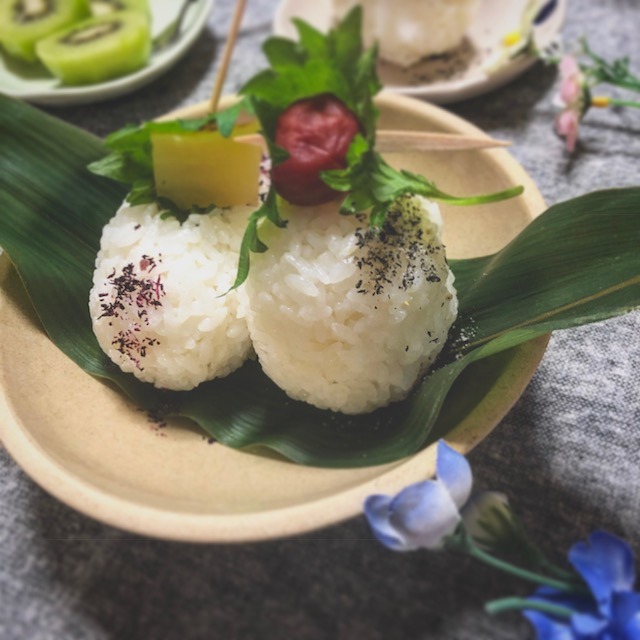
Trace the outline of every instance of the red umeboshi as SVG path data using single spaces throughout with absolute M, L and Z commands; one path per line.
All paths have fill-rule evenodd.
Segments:
M 323 94 L 295 102 L 282 112 L 278 120 L 275 138 L 275 143 L 289 153 L 287 160 L 272 169 L 272 178 L 277 192 L 285 199 L 293 204 L 307 206 L 320 204 L 334 199 L 339 193 L 330 188 L 320 177 L 320 172 L 333 169 L 345 168 L 347 152 L 353 138 L 361 129 L 356 116 L 341 101 L 331 94 Z

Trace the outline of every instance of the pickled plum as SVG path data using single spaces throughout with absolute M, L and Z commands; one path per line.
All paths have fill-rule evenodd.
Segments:
M 345 168 L 347 152 L 353 138 L 362 129 L 355 115 L 341 101 L 331 94 L 323 94 L 295 102 L 284 111 L 278 119 L 275 140 L 276 144 L 286 150 L 290 156 L 287 160 L 272 169 L 272 178 L 277 191 L 282 197 L 293 204 L 307 206 L 315 205 L 330 201 L 339 194 L 323 182 L 319 175 L 322 171 Z

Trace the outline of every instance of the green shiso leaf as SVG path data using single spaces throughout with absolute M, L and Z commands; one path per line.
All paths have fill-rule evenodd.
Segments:
M 393 169 L 369 144 L 363 137 L 358 135 L 354 139 L 349 149 L 347 158 L 349 165 L 346 169 L 323 172 L 323 180 L 335 190 L 349 192 L 341 206 L 341 212 L 345 214 L 353 214 L 370 209 L 370 226 L 380 227 L 390 206 L 396 199 L 405 194 L 415 194 L 456 205 L 484 204 L 512 198 L 523 193 L 523 187 L 519 186 L 491 194 L 463 197 L 453 196 L 442 191 L 432 182 L 417 174 L 402 170 Z
M 262 220 L 266 219 L 270 221 L 280 228 L 286 226 L 286 222 L 280 217 L 276 203 L 276 194 L 275 189 L 271 186 L 264 201 L 259 209 L 253 213 L 250 217 L 241 242 L 239 260 L 236 278 L 231 288 L 231 291 L 243 284 L 248 275 L 250 267 L 250 253 L 263 253 L 269 248 L 265 243 L 261 241 L 258 235 L 258 229 Z
M 419 383 L 409 399 L 363 416 L 343 416 L 291 400 L 251 361 L 229 377 L 206 383 L 189 392 L 162 392 L 121 372 L 104 356 L 91 330 L 87 301 L 102 228 L 122 202 L 126 189 L 92 174 L 84 167 L 105 153 L 102 141 L 20 102 L 0 96 L 0 241 L 15 266 L 45 330 L 57 346 L 87 372 L 115 383 L 143 409 L 174 405 L 177 414 L 192 418 L 208 433 L 226 445 L 239 448 L 267 447 L 299 463 L 331 467 L 353 467 L 384 463 L 413 454 L 432 441 L 446 434 L 464 412 L 483 396 L 484 384 L 491 384 L 529 340 L 555 330 L 616 316 L 640 305 L 640 187 L 597 192 L 553 206 L 496 255 L 452 262 L 460 304 L 459 320 L 453 328 L 449 348 L 435 371 Z M 259 239 L 248 240 L 260 248 Z
M 367 131 L 374 132 L 377 112 L 373 103 L 373 97 L 381 87 L 375 71 L 375 56 L 373 52 L 363 53 L 361 34 L 362 12 L 358 6 L 348 14 L 335 28 L 324 34 L 301 20 L 293 20 L 298 34 L 298 42 L 280 37 L 271 37 L 265 41 L 263 48 L 270 67 L 258 73 L 241 88 L 240 93 L 250 100 L 262 125 L 265 136 L 273 142 L 277 116 L 294 102 L 317 95 L 331 93 L 346 104 Z

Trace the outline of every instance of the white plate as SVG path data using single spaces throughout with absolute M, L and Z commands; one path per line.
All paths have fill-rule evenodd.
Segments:
M 502 42 L 505 35 L 519 28 L 521 14 L 528 0 L 480 0 L 477 12 L 463 45 L 450 54 L 428 58 L 406 69 L 381 60 L 378 71 L 385 88 L 398 93 L 424 98 L 436 103 L 454 102 L 480 95 L 502 86 L 522 73 L 537 61 L 532 56 L 522 56 L 506 62 L 493 72 L 488 71 L 504 51 Z M 331 25 L 331 0 L 282 0 L 276 14 L 273 27 L 276 35 L 295 38 L 295 30 L 290 22 L 293 17 L 299 17 L 325 32 Z M 537 45 L 542 48 L 551 44 L 558 35 L 566 14 L 567 0 L 558 0 L 555 10 L 535 31 Z
M 103 83 L 79 87 L 66 87 L 50 75 L 44 67 L 38 64 L 33 65 L 14 59 L 2 52 L 0 54 L 0 92 L 37 104 L 48 105 L 66 105 L 90 103 L 116 97 L 144 86 L 166 71 L 180 59 L 194 42 L 204 27 L 213 5 L 213 0 L 195 0 L 188 9 L 182 27 L 182 35 L 177 41 L 165 49 L 152 54 L 148 64 L 137 72 Z M 152 38 L 161 32 L 176 17 L 182 3 L 175 0 L 171 2 L 164 0 L 149 0 L 152 17 Z

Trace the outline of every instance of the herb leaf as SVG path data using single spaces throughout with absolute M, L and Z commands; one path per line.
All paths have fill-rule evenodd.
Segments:
M 585 37 L 583 37 L 580 42 L 584 55 L 594 63 L 593 66 L 581 65 L 581 69 L 588 77 L 593 85 L 601 83 L 608 83 L 619 87 L 626 88 L 631 90 L 640 91 L 640 77 L 634 75 L 630 69 L 630 62 L 628 57 L 614 59 L 612 62 L 608 62 L 594 52 L 590 47 Z
M 248 97 L 262 126 L 267 142 L 273 145 L 278 115 L 294 102 L 321 94 L 331 93 L 340 100 L 355 114 L 366 133 L 367 138 L 375 136 L 375 124 L 378 112 L 373 102 L 373 96 L 382 88 L 376 72 L 377 52 L 375 48 L 363 52 L 361 33 L 362 23 L 362 9 L 356 6 L 336 27 L 324 34 L 298 18 L 293 21 L 298 34 L 298 42 L 280 37 L 271 37 L 264 42 L 263 49 L 271 67 L 258 73 L 241 88 L 240 93 Z
M 253 213 L 250 217 L 241 242 L 237 273 L 236 278 L 230 290 L 235 289 L 244 283 L 248 275 L 250 267 L 250 252 L 261 253 L 266 251 L 268 247 L 259 237 L 258 232 L 260 224 L 265 218 L 280 228 L 285 228 L 287 222 L 280 216 L 277 204 L 277 197 L 275 188 L 271 185 L 266 197 L 260 208 Z
M 371 208 L 370 226 L 380 227 L 391 203 L 399 197 L 406 194 L 415 194 L 457 205 L 485 204 L 515 197 L 523 192 L 523 187 L 518 186 L 502 191 L 490 194 L 464 197 L 454 196 L 440 190 L 434 183 L 419 175 L 408 171 L 394 169 L 380 156 L 362 136 L 356 136 L 350 147 L 347 157 L 348 168 L 323 172 L 322 179 L 335 190 L 349 192 L 341 206 L 341 214 L 353 214 Z

